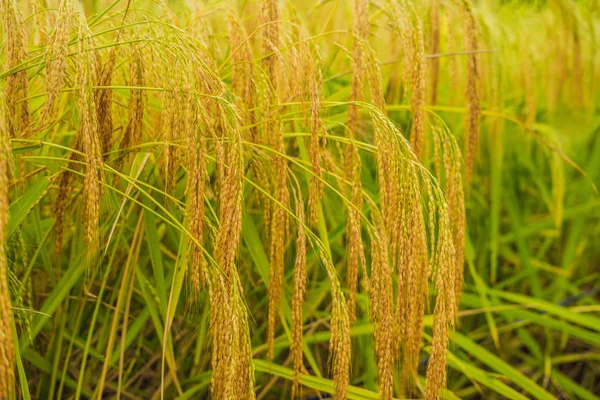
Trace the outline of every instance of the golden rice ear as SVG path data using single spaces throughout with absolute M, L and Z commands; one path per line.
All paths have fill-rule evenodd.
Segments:
M 82 143 L 82 138 L 78 135 L 76 135 L 72 146 L 73 150 L 69 155 L 69 162 L 66 169 L 63 170 L 60 174 L 58 182 L 58 193 L 55 201 L 54 212 L 56 217 L 55 228 L 54 255 L 56 260 L 60 260 L 60 255 L 62 250 L 64 231 L 65 227 L 64 216 L 69 202 L 70 186 L 72 171 L 77 169 L 78 165 L 75 161 L 81 159 L 80 155 Z
M 54 32 L 49 44 L 46 48 L 45 58 L 46 62 L 46 86 L 48 94 L 46 100 L 41 116 L 40 126 L 39 129 L 43 129 L 52 122 L 55 116 L 57 107 L 64 84 L 67 70 L 67 63 L 66 59 L 68 51 L 69 34 L 70 34 L 75 11 L 75 5 L 73 0 L 61 0 L 58 11 Z
M 434 319 L 433 338 L 431 349 L 431 354 L 428 365 L 426 377 L 425 400 L 437 400 L 441 398 L 440 393 L 441 389 L 446 386 L 446 355 L 449 332 L 448 322 L 442 317 L 448 313 L 444 301 L 437 301 L 434 312 L 436 316 Z
M 205 139 L 201 135 L 199 127 L 198 115 L 200 106 L 195 95 L 187 95 L 184 128 L 184 136 L 187 147 L 186 157 L 187 177 L 186 195 L 187 203 L 186 223 L 191 236 L 197 241 L 192 246 L 191 251 L 190 282 L 193 295 L 192 299 L 196 299 L 203 285 L 208 283 L 207 267 L 203 247 L 205 217 L 204 208 L 204 199 L 206 188 L 206 163 L 205 156 L 206 150 Z
M 402 391 L 412 395 L 417 377 L 418 358 L 422 336 L 422 322 L 427 294 L 427 230 L 422 203 L 421 185 L 419 179 L 419 174 L 414 170 L 409 170 L 404 176 L 407 181 L 407 195 L 406 200 L 408 204 L 406 212 L 407 226 L 403 227 L 401 245 L 399 252 L 403 260 L 398 267 L 401 272 L 399 282 L 403 283 L 401 292 L 399 288 L 398 297 L 404 299 L 402 306 L 397 308 L 397 313 L 403 333 L 403 339 L 401 345 L 403 349 L 402 368 Z M 430 201 L 429 207 L 430 215 L 436 208 L 436 204 Z M 425 187 L 429 187 L 429 182 L 425 182 Z M 430 231 L 435 228 L 430 226 Z
M 8 280 L 8 269 L 5 246 L 7 239 L 6 234 L 9 215 L 9 183 L 12 152 L 10 144 L 10 139 L 5 117 L 5 99 L 0 94 L 0 397 L 10 399 L 15 395 L 14 352 L 14 347 L 12 331 L 12 322 L 13 318 L 9 293 Z
M 348 147 L 351 159 L 349 176 L 351 180 L 350 197 L 352 206 L 348 207 L 348 219 L 346 233 L 348 251 L 347 272 L 347 284 L 349 289 L 348 306 L 348 310 L 350 317 L 350 323 L 353 324 L 356 320 L 356 299 L 358 291 L 358 279 L 360 264 L 364 264 L 364 252 L 361 231 L 362 226 L 361 221 L 362 217 L 361 213 L 363 201 L 362 196 L 362 185 L 360 179 L 360 174 L 361 164 L 358 149 L 353 145 Z
M 370 288 L 371 310 L 371 319 L 374 323 L 375 350 L 379 377 L 379 395 L 381 399 L 393 399 L 393 374 L 396 342 L 394 324 L 392 273 L 389 263 L 388 243 L 383 227 L 377 227 L 372 238 L 371 256 L 372 254 Z
M 77 104 L 80 120 L 76 135 L 85 155 L 85 173 L 83 193 L 84 197 L 84 239 L 87 245 L 87 250 L 90 263 L 92 263 L 99 246 L 99 232 L 100 204 L 101 181 L 103 177 L 102 169 L 103 165 L 101 153 L 102 146 L 100 141 L 96 108 L 94 100 L 94 86 L 97 79 L 95 75 L 95 53 L 89 50 L 93 49 L 92 35 L 86 22 L 81 14 L 77 14 L 79 26 L 78 31 L 78 48 L 76 78 L 78 89 L 78 100 Z
M 306 290 L 307 279 L 306 270 L 306 259 L 307 255 L 306 236 L 304 225 L 304 210 L 302 202 L 294 192 L 296 203 L 296 216 L 298 219 L 296 245 L 296 256 L 294 270 L 292 308 L 292 340 L 291 349 L 293 360 L 294 377 L 293 381 L 291 398 L 295 398 L 297 393 L 301 396 L 299 392 L 299 376 L 302 371 L 303 365 L 302 339 L 303 333 L 303 327 L 302 306 Z
M 348 299 L 348 311 L 350 318 L 350 323 L 354 324 L 356 317 L 356 298 L 358 290 L 358 274 L 363 252 L 363 247 L 361 231 L 361 213 L 363 204 L 362 191 L 362 185 L 360 173 L 361 169 L 361 161 L 359 152 L 354 140 L 358 132 L 359 118 L 359 107 L 353 103 L 364 99 L 363 60 L 363 54 L 364 48 L 360 41 L 367 41 L 369 27 L 368 14 L 369 0 L 353 0 L 353 30 L 352 65 L 352 79 L 350 101 L 348 108 L 348 119 L 347 124 L 349 137 L 351 142 L 346 151 L 345 176 L 346 180 L 350 182 L 349 195 L 353 207 L 348 207 L 348 221 L 346 231 L 346 238 L 348 251 L 347 268 L 347 282 L 350 292 Z
M 355 130 L 358 126 L 358 105 L 350 103 L 349 108 L 349 125 L 351 145 L 347 149 L 346 178 L 350 183 L 351 192 L 350 196 L 353 207 L 349 207 L 347 232 L 348 242 L 348 283 L 350 290 L 350 296 L 348 302 L 351 324 L 355 321 L 356 294 L 358 289 L 358 270 L 361 263 L 365 269 L 363 241 L 361 234 L 362 208 L 363 202 L 362 194 L 361 169 L 361 161 L 359 153 L 354 141 Z M 374 108 L 381 111 L 385 110 L 385 102 L 382 87 L 382 81 L 380 69 L 373 50 L 368 42 L 368 2 L 361 0 L 355 4 L 355 12 L 357 16 L 355 20 L 355 36 L 353 58 L 353 68 L 361 68 L 353 71 L 353 88 L 355 84 L 359 88 L 351 91 L 351 101 L 354 94 L 362 96 L 353 100 L 362 100 L 364 95 L 364 84 L 361 74 L 365 74 L 369 84 L 369 92 Z M 394 197 L 394 187 L 389 184 L 395 181 L 395 172 L 390 166 L 390 150 L 393 146 L 389 140 L 382 140 L 381 130 L 374 123 L 375 141 L 377 148 L 378 178 L 382 189 L 381 204 L 391 204 L 385 199 Z M 390 216 L 387 206 L 382 206 L 384 219 Z M 354 112 L 350 113 L 353 106 Z M 360 38 L 361 34 L 366 36 Z
M 47 29 L 49 17 L 43 10 L 47 9 L 48 5 L 46 0 L 32 0 L 29 2 L 31 9 L 31 14 L 33 17 L 35 22 L 35 26 L 34 43 L 35 43 L 41 46 L 46 46 L 48 39 L 48 34 Z
M 254 68 L 254 59 L 251 46 L 246 33 L 241 23 L 235 15 L 228 13 L 229 29 L 229 36 L 231 56 L 232 72 L 232 79 L 231 86 L 232 90 L 240 99 L 243 106 L 242 111 L 243 123 L 250 126 L 248 140 L 254 143 L 258 141 L 257 134 L 255 104 L 255 90 L 254 77 L 255 73 Z
M 28 82 L 27 71 L 23 70 L 7 76 L 4 91 L 4 100 L 7 108 L 5 118 L 7 117 L 6 128 L 10 137 L 28 137 L 31 132 L 31 118 L 28 101 L 19 101 L 27 98 L 28 94 Z M 2 0 L 0 3 L 0 10 L 2 14 L 3 30 L 4 34 L 6 56 L 5 68 L 9 70 L 18 66 L 26 60 L 27 56 L 25 32 L 25 25 L 21 16 L 12 0 Z
M 302 106 L 306 106 L 309 111 L 305 118 L 305 124 L 310 133 L 309 155 L 311 162 L 312 175 L 310 180 L 308 198 L 309 222 L 312 226 L 316 226 L 318 222 L 318 210 L 323 194 L 323 165 L 324 155 L 327 143 L 326 138 L 326 130 L 321 117 L 321 109 L 323 99 L 321 61 L 317 54 L 313 56 L 307 38 L 299 31 L 298 38 L 298 50 L 293 53 L 297 55 L 297 64 L 302 68 L 296 68 L 298 92 L 303 94 L 302 99 Z
M 465 45 L 466 49 L 469 53 L 467 57 L 467 81 L 465 94 L 467 102 L 467 107 L 468 111 L 467 116 L 465 139 L 465 152 L 466 183 L 468 188 L 474 172 L 479 147 L 480 125 L 480 117 L 479 72 L 478 62 L 476 53 L 478 49 L 478 32 L 477 23 L 472 8 L 470 0 L 455 0 L 455 2 L 460 9 L 465 23 Z
M 237 332 L 233 330 L 231 324 L 234 317 L 234 312 L 229 291 L 226 278 L 222 276 L 217 272 L 213 272 L 209 289 L 210 307 L 210 320 L 213 346 L 212 347 L 212 372 L 210 392 L 213 398 L 223 399 L 232 398 L 232 394 L 234 386 L 232 383 L 233 377 L 233 353 L 232 344 L 234 336 Z
M 247 313 L 244 306 L 238 273 L 235 267 L 235 261 L 240 242 L 242 222 L 244 166 L 241 137 L 236 121 L 231 125 L 227 126 L 227 130 L 230 134 L 230 141 L 225 147 L 224 161 L 226 165 L 223 183 L 219 196 L 219 219 L 220 223 L 214 248 L 216 262 L 223 272 L 213 268 L 211 272 L 211 280 L 209 291 L 213 340 L 211 391 L 214 398 L 254 398 L 254 380 Z
M 95 93 L 95 100 L 97 113 L 98 129 L 98 133 L 101 143 L 101 150 L 104 161 L 109 156 L 105 154 L 110 150 L 112 138 L 113 125 L 111 107 L 112 105 L 113 89 L 98 89 Z M 114 47 L 110 49 L 108 60 L 100 69 L 98 81 L 98 86 L 106 87 L 111 86 L 113 71 L 116 61 L 116 51 Z
M 446 202 L 441 189 L 421 164 L 417 161 L 416 156 L 395 125 L 377 107 L 369 107 L 375 133 L 375 140 L 378 150 L 377 170 L 380 189 L 380 207 L 385 234 L 390 238 L 389 248 L 392 270 L 398 273 L 398 279 L 395 317 L 393 354 L 400 356 L 402 371 L 400 391 L 403 395 L 413 393 L 417 375 L 417 369 L 422 333 L 422 322 L 428 295 L 428 269 L 440 270 L 437 266 L 441 259 L 451 275 L 448 279 L 452 287 L 444 294 L 452 304 L 451 308 L 454 313 L 456 262 Z M 374 321 L 384 318 L 384 314 L 373 314 Z M 375 284 L 371 276 L 371 286 Z
M 210 390 L 212 398 L 219 399 L 254 399 L 254 372 L 248 322 L 239 277 L 234 268 L 234 273 L 228 278 L 221 275 L 218 271 L 212 270 L 212 276 L 209 288 L 211 329 L 213 341 L 212 360 L 213 369 Z
M 145 105 L 145 96 L 143 91 L 138 89 L 131 89 L 128 107 L 128 121 L 119 148 L 120 150 L 127 151 L 128 148 L 136 146 L 141 143 L 142 138 L 143 124 Z M 145 76 L 144 63 L 142 57 L 141 50 L 138 44 L 133 44 L 129 67 L 129 85 L 133 87 L 145 87 Z M 119 159 L 119 168 L 124 161 L 124 154 Z M 105 136 L 105 146 L 109 146 L 110 142 L 106 142 Z
M 430 33 L 430 44 L 429 49 L 431 54 L 436 55 L 440 52 L 440 0 L 432 0 L 431 3 L 430 15 L 431 20 Z M 430 85 L 431 90 L 430 101 L 431 105 L 436 105 L 438 97 L 439 76 L 440 62 L 439 57 L 434 57 L 431 61 L 430 73 L 431 78 Z
M 447 78 L 449 82 L 449 105 L 456 106 L 462 99 L 459 80 L 462 72 L 458 57 L 449 57 L 447 61 L 448 63 L 448 74 Z M 445 29 L 448 33 L 448 37 L 446 41 L 446 52 L 456 52 L 464 48 L 460 43 L 459 30 L 451 28 L 453 22 L 460 18 L 459 13 L 454 7 L 447 7 L 446 10 L 448 16 L 445 20 Z
M 450 330 L 454 328 L 457 313 L 455 272 L 456 256 L 453 245 L 447 208 L 445 206 L 439 211 L 438 218 L 439 235 L 432 261 L 432 274 L 437 292 L 436 303 L 434 311 L 434 318 L 433 337 L 429 363 L 426 374 L 426 380 L 425 399 L 430 400 L 439 400 L 441 389 L 446 387 L 446 361 L 447 346 Z
M 237 289 L 234 293 L 235 305 L 235 314 L 237 318 L 237 324 L 240 326 L 235 349 L 237 353 L 235 365 L 235 379 L 234 398 L 239 399 L 252 400 L 256 398 L 254 387 L 254 365 L 252 359 L 252 350 L 248 318 L 241 285 L 239 280 L 239 276 L 236 276 Z
M 455 268 L 455 292 L 456 302 L 458 305 L 462 293 L 463 283 L 463 275 L 465 244 L 466 219 L 463 180 L 464 171 L 460 149 L 455 137 L 450 133 L 445 125 L 437 122 L 431 129 L 433 134 L 436 158 L 438 161 L 437 171 L 438 181 L 443 182 L 445 192 L 445 196 L 448 206 L 448 216 L 453 239 L 456 263 Z
M 66 210 L 68 200 L 69 184 L 71 172 L 66 170 L 61 173 L 59 183 L 59 188 L 54 210 L 56 218 L 55 229 L 54 256 L 57 261 L 59 259 L 62 248 L 64 231 L 64 214 Z M 68 169 L 72 169 L 75 165 L 73 163 L 69 163 Z M 70 159 L 75 159 L 75 153 L 71 153 Z
M 352 66 L 352 77 L 350 101 L 348 108 L 348 120 L 347 124 L 350 137 L 354 138 L 357 132 L 358 124 L 358 106 L 351 103 L 365 99 L 364 98 L 363 61 L 363 47 L 360 42 L 363 41 L 368 41 L 368 31 L 369 27 L 368 14 L 369 0 L 353 0 L 353 29 Z
M 400 3 L 393 1 L 389 1 L 388 6 L 392 27 L 397 38 L 404 43 L 405 59 L 403 72 L 405 79 L 405 87 L 410 89 L 410 95 L 411 111 L 413 118 L 411 126 L 410 142 L 413 150 L 419 160 L 423 159 L 425 115 L 423 108 L 425 103 L 426 89 L 425 74 L 424 43 L 423 24 L 416 11 L 412 2 L 404 1 Z
M 263 55 L 266 56 L 263 61 L 263 65 L 267 78 L 270 79 L 272 84 L 275 85 L 274 79 L 276 75 L 276 57 L 273 53 L 278 52 L 279 42 L 279 25 L 280 13 L 278 0 L 261 0 L 261 22 L 263 23 L 262 46 Z
M 263 40 L 263 54 L 266 56 L 263 61 L 263 68 L 268 85 L 264 92 L 264 108 L 262 126 L 264 138 L 267 138 L 269 146 L 281 154 L 274 154 L 271 159 L 271 167 L 274 175 L 272 185 L 274 196 L 278 203 L 272 206 L 269 230 L 270 245 L 269 250 L 269 257 L 270 269 L 268 291 L 268 327 L 267 331 L 268 357 L 272 360 L 274 352 L 274 341 L 278 316 L 278 311 L 283 291 L 285 245 L 287 218 L 286 208 L 289 202 L 289 192 L 287 184 L 287 164 L 284 156 L 285 152 L 281 123 L 279 122 L 277 92 L 278 76 L 276 55 L 279 42 L 279 26 L 278 22 L 280 14 L 278 0 L 264 0 L 262 4 Z
M 287 187 L 287 176 L 285 159 L 281 156 L 275 156 L 274 165 L 276 172 L 277 170 L 274 188 L 275 192 L 275 197 L 278 202 L 273 211 L 270 229 L 270 248 L 269 252 L 270 270 L 270 277 L 268 290 L 269 298 L 268 353 L 269 357 L 273 358 L 275 332 L 279 306 L 283 290 L 285 245 L 285 238 L 287 222 L 287 214 L 284 208 L 289 202 L 289 193 Z M 283 150 L 283 139 L 281 141 L 280 151 Z
M 350 376 L 351 350 L 350 329 L 350 318 L 345 300 L 337 275 L 334 265 L 326 254 L 324 249 L 319 245 L 317 251 L 326 270 L 329 280 L 332 300 L 331 323 L 331 335 L 329 345 L 329 351 L 331 356 L 334 385 L 334 398 L 342 400 L 347 398 L 349 380 Z
M 176 146 L 176 141 L 185 139 L 186 120 L 187 116 L 186 111 L 189 107 L 190 95 L 196 87 L 195 79 L 201 80 L 207 77 L 204 70 L 205 66 L 198 62 L 192 49 L 185 49 L 191 53 L 188 57 L 179 57 L 175 54 L 166 53 L 165 76 L 161 85 L 167 89 L 163 93 L 163 102 L 164 106 L 161 117 L 161 137 L 163 144 L 163 170 L 166 192 L 172 191 L 177 181 L 178 168 L 185 163 L 181 146 Z M 130 104 L 132 111 L 130 115 L 132 126 L 130 143 L 141 139 L 143 123 L 143 92 L 140 92 L 132 99 L 136 101 Z M 135 56 L 139 60 L 134 62 L 132 67 L 137 71 L 137 79 L 145 83 L 146 75 L 142 65 L 137 64 L 143 58 Z M 212 93 L 214 89 L 202 87 L 201 92 Z M 216 119 L 221 115 L 215 111 Z M 209 127 L 208 131 L 213 132 L 212 127 Z M 219 168 L 222 168 L 222 162 L 220 162 Z
M 413 46 L 415 53 L 413 57 L 412 85 L 411 108 L 413 116 L 410 139 L 413 150 L 419 160 L 423 159 L 424 134 L 425 114 L 423 110 L 423 106 L 425 101 L 425 90 L 426 92 L 425 79 L 424 50 L 424 40 L 422 23 L 411 3 L 411 9 L 414 21 L 412 29 L 412 36 Z
M 407 0 L 397 1 L 388 0 L 385 4 L 390 17 L 390 22 L 394 34 L 402 46 L 403 54 L 402 67 L 402 82 L 403 88 L 401 102 L 412 89 L 415 61 L 416 47 L 417 43 L 414 39 L 413 32 L 414 31 L 412 17 L 409 7 L 413 3 L 409 3 Z

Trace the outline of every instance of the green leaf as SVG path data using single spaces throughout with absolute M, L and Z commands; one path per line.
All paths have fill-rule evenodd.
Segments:
M 290 369 L 264 360 L 254 359 L 253 361 L 256 372 L 258 371 L 280 377 L 293 382 L 294 376 L 294 372 Z M 299 381 L 303 386 L 317 390 L 326 393 L 334 394 L 334 383 L 332 380 L 305 374 L 300 374 Z M 357 400 L 379 399 L 379 395 L 374 392 L 354 386 L 348 385 L 348 399 Z
M 493 289 L 489 289 L 490 293 L 495 295 L 500 298 L 510 301 L 514 303 L 521 304 L 529 308 L 533 308 L 561 318 L 567 321 L 572 322 L 595 331 L 600 332 L 600 318 L 580 313 L 577 313 L 564 307 L 539 299 L 534 298 L 516 293 L 512 293 Z
M 9 239 L 23 222 L 26 216 L 45 195 L 48 188 L 51 182 L 49 178 L 45 177 L 38 180 L 29 187 L 25 193 L 10 205 L 10 216 L 7 229 L 7 236 Z
M 475 358 L 499 373 L 503 374 L 513 383 L 537 399 L 544 400 L 555 400 L 555 397 L 549 393 L 535 382 L 520 372 L 508 363 L 481 346 L 477 344 L 467 337 L 457 332 L 454 334 L 454 340 L 456 344 L 464 349 L 471 357 Z
M 69 268 L 56 285 L 53 290 L 44 302 L 40 310 L 39 314 L 36 313 L 30 326 L 29 332 L 25 332 L 19 340 L 19 348 L 21 353 L 25 352 L 31 342 L 33 342 L 45 324 L 52 320 L 47 315 L 53 315 L 57 308 L 61 305 L 73 286 L 79 282 L 86 269 L 83 259 L 84 255 L 75 262 L 71 263 Z

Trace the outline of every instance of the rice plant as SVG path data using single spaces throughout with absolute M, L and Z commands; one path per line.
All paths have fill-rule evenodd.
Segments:
M 160 0 L 0 0 L 2 27 L 0 67 L 0 399 L 281 399 L 472 398 L 599 399 L 600 391 L 599 222 L 600 218 L 599 59 L 600 6 L 597 1 L 399 0 L 207 0 L 191 2 Z

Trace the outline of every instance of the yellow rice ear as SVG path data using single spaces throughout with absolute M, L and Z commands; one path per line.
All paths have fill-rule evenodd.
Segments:
M 28 101 L 21 101 L 28 97 L 28 77 L 26 69 L 7 76 L 4 88 L 4 99 L 7 110 L 5 118 L 8 118 L 5 128 L 11 138 L 17 137 L 21 138 L 23 137 L 27 138 L 32 132 L 31 125 L 31 118 Z M 9 70 L 18 66 L 27 59 L 27 55 L 25 29 L 24 21 L 12 0 L 3 0 L 0 3 L 0 11 L 2 14 L 2 18 L 6 55 L 6 59 L 4 67 Z
M 466 184 L 468 188 L 472 178 L 476 164 L 476 160 L 479 149 L 480 131 L 480 118 L 481 112 L 480 105 L 479 82 L 479 70 L 477 57 L 478 43 L 478 32 L 477 23 L 472 8 L 470 0 L 454 0 L 462 15 L 465 22 L 465 43 L 466 49 L 469 53 L 467 57 L 467 81 L 465 94 L 468 109 L 465 136 L 465 150 L 464 150 L 466 174 Z
M 57 103 L 59 102 L 61 91 L 64 87 L 64 83 L 67 72 L 67 58 L 69 37 L 75 12 L 75 5 L 73 0 L 61 0 L 59 5 L 55 30 L 46 51 L 45 57 L 46 61 L 46 86 L 48 93 L 44 107 L 42 112 L 40 125 L 38 129 L 42 129 L 47 125 L 53 121 L 56 114 Z
M 351 141 L 347 149 L 345 156 L 346 161 L 344 167 L 346 180 L 350 182 L 349 197 L 353 207 L 348 207 L 348 220 L 346 230 L 347 252 L 347 284 L 350 290 L 348 301 L 348 309 L 351 325 L 356 321 L 356 300 L 358 289 L 358 272 L 364 254 L 361 230 L 361 213 L 363 206 L 361 174 L 362 165 L 360 155 L 355 143 L 359 124 L 359 106 L 352 102 L 364 100 L 363 55 L 364 48 L 361 43 L 368 40 L 369 25 L 368 16 L 369 0 L 353 0 L 353 25 L 352 64 L 352 77 L 350 101 L 348 108 L 347 132 Z
M 307 251 L 306 234 L 304 226 L 304 211 L 301 199 L 296 196 L 296 215 L 298 219 L 296 245 L 296 256 L 294 270 L 292 308 L 292 340 L 291 349 L 293 360 L 294 377 L 293 382 L 291 399 L 299 392 L 299 375 L 302 371 L 303 365 L 303 361 L 302 338 L 303 334 L 302 329 L 303 322 L 302 313 L 302 307 L 307 285 L 306 263 Z
M 319 247 L 317 250 L 328 275 L 330 286 L 332 300 L 331 323 L 331 335 L 329 345 L 329 351 L 331 355 L 334 385 L 334 399 L 347 399 L 348 387 L 350 380 L 351 350 L 350 331 L 350 318 L 346 302 L 338 280 L 336 275 L 336 271 L 330 259 L 326 254 L 324 249 Z
M 209 292 L 213 342 L 211 392 L 214 398 L 254 398 L 254 379 L 251 346 L 247 312 L 243 303 L 243 295 L 235 262 L 241 240 L 244 172 L 244 159 L 239 128 L 235 124 L 228 127 L 231 141 L 225 147 L 225 173 L 219 199 L 219 226 L 215 246 L 215 260 L 224 272 L 212 268 Z
M 432 0 L 430 12 L 431 13 L 430 42 L 429 50 L 431 54 L 435 55 L 440 52 L 440 0 Z M 430 97 L 430 101 L 431 105 L 437 105 L 438 95 L 440 61 L 439 57 L 434 57 L 431 61 L 431 67 L 430 88 L 431 92 Z
M 98 89 L 95 94 L 95 104 L 97 113 L 98 129 L 98 133 L 101 144 L 101 152 L 105 155 L 110 149 L 112 140 L 113 126 L 112 113 L 111 111 L 113 95 L 113 89 Z M 99 68 L 98 86 L 105 87 L 111 86 L 113 71 L 116 61 L 116 51 L 114 47 L 110 49 L 108 60 L 101 66 L 101 59 L 97 57 Z M 103 158 L 107 158 L 106 154 Z
M 128 121 L 119 146 L 120 150 L 125 150 L 141 143 L 142 137 L 143 124 L 145 104 L 145 97 L 143 91 L 138 89 L 131 89 L 128 105 Z M 132 50 L 129 67 L 129 72 L 130 86 L 135 87 L 142 87 L 146 85 L 144 62 L 142 58 L 141 50 L 138 44 L 134 44 Z
M 445 206 L 438 221 L 440 236 L 433 263 L 435 270 L 433 275 L 437 293 L 434 317 L 433 338 L 430 358 L 426 374 L 426 384 L 425 399 L 430 400 L 439 400 L 441 389 L 446 387 L 446 355 L 450 329 L 454 328 L 457 310 L 456 295 L 455 291 L 456 285 L 456 276 L 455 267 L 456 263 L 454 247 L 450 230 L 450 223 Z
M 389 264 L 388 242 L 382 226 L 375 230 L 372 240 L 371 255 L 372 259 L 370 283 L 371 315 L 374 325 L 375 350 L 379 379 L 379 395 L 381 399 L 393 399 L 393 373 L 394 369 L 396 340 L 394 337 L 396 332 L 394 328 L 394 310 L 392 278 L 392 270 Z
M 98 249 L 99 240 L 100 199 L 102 172 L 102 147 L 99 135 L 96 105 L 94 99 L 94 91 L 93 87 L 97 81 L 95 74 L 95 53 L 90 51 L 93 47 L 92 35 L 87 24 L 81 15 L 77 14 L 79 23 L 78 32 L 78 51 L 76 78 L 78 89 L 78 100 L 77 105 L 80 118 L 79 126 L 77 130 L 77 139 L 81 144 L 85 156 L 84 201 L 84 227 L 85 233 L 84 238 L 88 246 L 87 251 L 92 263 Z
M 253 62 L 254 59 L 249 39 L 241 23 L 236 16 L 231 13 L 228 14 L 230 51 L 231 51 L 232 75 L 231 90 L 240 98 L 242 105 L 242 122 L 246 125 L 250 126 L 248 139 L 255 144 L 258 139 L 258 134 L 256 125 L 256 93 L 257 89 L 254 82 L 255 76 L 255 68 Z
M 264 58 L 262 65 L 268 85 L 270 86 L 265 89 L 262 128 L 264 132 L 263 137 L 267 139 L 269 146 L 280 153 L 271 156 L 272 182 L 273 195 L 278 204 L 274 205 L 270 214 L 269 238 L 270 242 L 269 253 L 270 269 L 268 291 L 268 327 L 267 331 L 268 357 L 272 360 L 274 352 L 274 341 L 278 317 L 278 312 L 283 292 L 285 244 L 287 225 L 287 214 L 285 208 L 289 203 L 289 192 L 287 184 L 287 163 L 284 156 L 285 152 L 282 129 L 277 110 L 277 86 L 278 82 L 277 55 L 279 43 L 279 25 L 280 13 L 278 0 L 262 0 L 262 12 L 263 32 L 262 41 Z

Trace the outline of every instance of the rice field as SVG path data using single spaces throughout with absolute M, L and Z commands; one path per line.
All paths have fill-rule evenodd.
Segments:
M 0 399 L 428 399 L 600 399 L 600 3 L 596 0 L 196 0 L 0 0 Z

